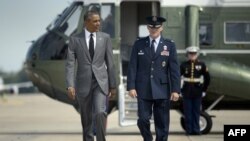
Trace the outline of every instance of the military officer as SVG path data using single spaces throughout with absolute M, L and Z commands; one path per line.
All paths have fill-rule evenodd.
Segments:
M 161 33 L 163 29 L 162 23 L 166 21 L 166 19 L 162 17 L 156 16 L 151 16 L 146 19 L 148 23 L 147 28 L 149 32 L 149 36 L 139 39 L 134 43 L 129 65 L 128 72 L 127 90 L 129 91 L 129 95 L 134 98 L 137 98 L 138 102 L 138 116 L 139 118 L 137 124 L 144 141 L 152 141 L 153 139 L 150 129 L 150 120 L 153 114 L 154 118 L 156 134 L 156 141 L 165 141 L 168 139 L 169 125 L 169 108 L 170 100 L 177 101 L 179 97 L 180 89 L 180 72 L 177 57 L 176 49 L 175 44 L 172 40 L 166 39 L 162 37 Z
M 188 60 L 187 61 L 182 63 L 180 68 L 183 84 L 183 88 L 182 86 L 181 92 L 183 96 L 183 101 L 185 120 L 186 129 L 186 133 L 189 135 L 199 135 L 200 133 L 199 119 L 200 115 L 201 105 L 202 96 L 204 97 L 206 94 L 207 89 L 210 82 L 210 76 L 208 70 L 208 69 L 205 64 L 205 63 L 197 59 L 198 58 L 198 54 L 199 48 L 193 46 L 186 49 L 187 53 Z

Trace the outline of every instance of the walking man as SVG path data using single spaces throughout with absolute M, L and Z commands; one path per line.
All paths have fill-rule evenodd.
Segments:
M 66 76 L 68 95 L 71 99 L 75 99 L 78 101 L 80 108 L 81 119 L 83 131 L 83 141 L 94 141 L 93 132 L 93 122 L 95 122 L 96 129 L 96 133 L 97 141 L 105 141 L 106 127 L 106 120 L 107 116 L 106 109 L 106 104 L 107 96 L 115 94 L 116 83 L 114 67 L 113 56 L 111 41 L 110 36 L 104 33 L 99 32 L 100 24 L 100 16 L 98 12 L 94 11 L 87 11 L 84 16 L 84 23 L 85 27 L 82 33 L 76 35 L 71 37 L 69 42 L 68 53 L 66 64 Z M 76 71 L 76 77 L 74 76 Z
M 156 141 L 167 141 L 168 137 L 169 127 L 169 116 L 170 100 L 176 101 L 179 99 L 180 87 L 180 75 L 175 44 L 172 40 L 166 39 L 162 37 L 161 33 L 163 29 L 162 23 L 166 21 L 163 17 L 155 16 L 151 16 L 146 19 L 148 23 L 147 27 L 149 32 L 149 36 L 137 40 L 134 44 L 131 56 L 128 72 L 128 77 L 127 90 L 129 91 L 129 95 L 134 98 L 137 98 L 138 102 L 138 116 L 139 118 L 137 124 L 144 141 L 152 141 L 153 137 L 150 128 L 150 120 L 153 114 L 154 118 L 156 134 Z

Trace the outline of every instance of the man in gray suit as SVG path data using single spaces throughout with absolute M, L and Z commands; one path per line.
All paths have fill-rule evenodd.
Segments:
M 93 132 L 93 122 L 95 122 L 96 129 L 96 133 L 97 141 L 105 141 L 105 134 L 106 120 L 107 116 L 106 109 L 107 96 L 111 96 L 115 94 L 116 83 L 115 76 L 112 47 L 111 40 L 108 34 L 103 33 L 99 32 L 100 22 L 100 17 L 98 12 L 94 11 L 87 11 L 84 16 L 84 20 L 85 28 L 83 32 L 79 34 L 70 37 L 70 40 L 68 50 L 68 54 L 66 64 L 66 79 L 68 92 L 68 96 L 73 100 L 77 99 L 80 107 L 80 111 L 83 131 L 83 141 L 94 141 Z M 76 71 L 76 77 L 74 76 Z M 77 71 L 74 70 L 77 68 Z

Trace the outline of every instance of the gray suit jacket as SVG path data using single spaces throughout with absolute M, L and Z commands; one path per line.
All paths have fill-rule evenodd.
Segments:
M 66 64 L 66 79 L 67 87 L 76 87 L 76 94 L 80 97 L 84 97 L 88 95 L 91 87 L 92 78 L 92 74 L 94 74 L 99 85 L 104 93 L 108 95 L 110 88 L 116 88 L 115 69 L 113 59 L 113 54 L 111 40 L 108 34 L 101 32 L 97 32 L 96 37 L 96 44 L 94 56 L 92 62 L 89 52 L 85 38 L 85 33 L 84 31 L 81 33 L 70 37 L 67 59 Z M 77 71 L 75 70 L 77 67 Z M 75 74 L 76 71 L 76 76 Z

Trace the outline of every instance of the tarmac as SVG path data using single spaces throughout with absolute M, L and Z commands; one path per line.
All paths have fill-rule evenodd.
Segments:
M 72 106 L 52 99 L 42 94 L 24 94 L 20 95 L 7 95 L 0 99 L 0 141 L 82 141 L 82 133 L 80 117 L 76 110 Z M 180 125 L 180 115 L 175 110 L 171 110 L 170 130 L 169 141 L 223 141 L 223 124 L 250 124 L 250 111 L 246 110 L 242 111 L 230 110 L 212 111 L 208 113 L 216 116 L 213 120 L 213 127 L 210 133 L 206 135 L 196 136 L 186 136 Z M 107 141 L 142 141 L 139 131 L 136 125 L 127 127 L 119 127 L 118 111 L 114 111 L 108 118 Z

